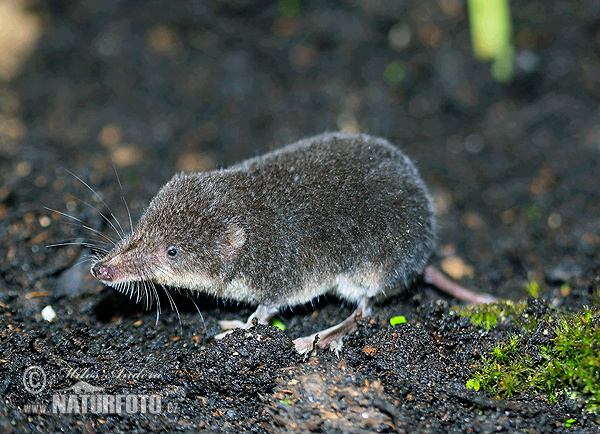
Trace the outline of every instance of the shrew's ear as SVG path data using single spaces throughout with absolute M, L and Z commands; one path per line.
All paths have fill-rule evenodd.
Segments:
M 232 260 L 237 257 L 245 243 L 247 238 L 246 233 L 243 228 L 236 224 L 232 224 L 227 227 L 218 244 L 219 253 L 224 262 Z

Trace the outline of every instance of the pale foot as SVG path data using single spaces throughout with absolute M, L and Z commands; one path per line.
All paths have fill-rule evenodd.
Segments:
M 308 336 L 302 337 L 294 340 L 296 350 L 301 354 L 306 353 L 312 349 L 313 345 L 317 348 L 324 349 L 328 347 L 339 356 L 342 346 L 342 338 L 349 333 L 353 331 L 357 328 L 356 318 L 358 315 L 365 316 L 369 315 L 371 311 L 368 298 L 362 298 L 357 308 L 347 319 L 336 325 L 327 329 Z M 315 337 L 319 337 L 315 345 Z

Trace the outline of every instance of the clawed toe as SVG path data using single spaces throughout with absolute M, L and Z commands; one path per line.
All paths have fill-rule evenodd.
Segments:
M 315 344 L 315 337 L 314 335 L 312 336 L 307 336 L 296 339 L 293 342 L 295 346 L 297 352 L 303 355 L 307 353 L 312 350 L 312 349 Z
M 314 348 L 322 349 L 326 349 L 328 347 L 332 351 L 339 357 L 339 355 L 343 345 L 342 340 L 343 336 L 341 335 L 332 336 L 328 339 L 322 340 L 318 338 L 315 341 L 315 337 L 319 334 L 314 334 L 316 335 L 307 336 L 299 338 L 293 341 L 297 352 L 303 355 L 309 352 Z
M 314 348 L 323 349 L 328 348 L 339 356 L 342 346 L 342 341 L 343 337 L 357 328 L 356 316 L 361 315 L 367 315 L 371 312 L 368 303 L 368 299 L 364 298 L 359 303 L 358 307 L 347 319 L 336 325 L 320 332 L 294 340 L 294 345 L 299 354 L 305 354 L 309 352 Z M 275 308 L 259 305 L 257 309 L 250 317 L 246 323 L 238 320 L 225 320 L 219 321 L 219 324 L 225 331 L 215 336 L 216 339 L 221 339 L 231 332 L 235 328 L 249 329 L 256 322 L 264 324 L 277 313 L 277 309 Z
M 371 312 L 368 303 L 368 299 L 364 298 L 360 302 L 357 308 L 347 319 L 336 325 L 327 329 L 309 336 L 302 337 L 294 340 L 295 347 L 300 354 L 304 354 L 313 349 L 313 346 L 320 349 L 328 348 L 339 356 L 342 346 L 342 341 L 343 337 L 357 328 L 356 316 L 361 315 L 367 315 Z M 318 335 L 318 341 L 314 341 Z

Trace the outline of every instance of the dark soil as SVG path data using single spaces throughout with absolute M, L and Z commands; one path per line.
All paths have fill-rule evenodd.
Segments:
M 175 171 L 217 167 L 325 130 L 359 130 L 391 139 L 413 157 L 435 196 L 441 228 L 436 263 L 458 256 L 464 284 L 514 301 L 528 297 L 523 284 L 536 280 L 548 305 L 574 311 L 597 302 L 600 249 L 600 0 L 512 2 L 517 76 L 507 85 L 492 80 L 488 65 L 473 60 L 464 2 L 449 0 L 303 1 L 296 17 L 283 16 L 296 1 L 149 1 L 101 0 L 60 2 L 28 1 L 28 12 L 41 20 L 43 33 L 35 49 L 15 78 L 0 85 L 0 429 L 4 432 L 203 430 L 218 432 L 595 432 L 600 429 L 599 416 L 564 398 L 554 405 L 535 391 L 506 400 L 465 388 L 475 361 L 512 330 L 481 331 L 448 311 L 453 301 L 420 281 L 404 293 L 374 306 L 374 312 L 346 341 L 339 357 L 324 351 L 300 358 L 290 340 L 326 327 L 349 315 L 353 307 L 329 298 L 281 314 L 286 331 L 266 326 L 235 332 L 220 341 L 214 340 L 220 318 L 245 319 L 253 308 L 199 296 L 192 300 L 175 294 L 176 313 L 164 297 L 158 322 L 155 307 L 149 310 L 91 278 L 84 260 L 91 250 L 77 243 L 98 237 L 48 207 L 72 215 L 93 229 L 117 236 L 95 208 L 105 213 L 104 204 L 69 171 L 89 184 L 105 200 L 125 229 L 130 226 L 121 194 L 125 196 L 135 222 L 155 192 Z M 159 395 L 162 411 L 137 414 L 38 414 L 80 379 L 110 395 Z M 40 366 L 46 375 L 45 388 L 35 395 L 23 387 L 27 367 Z M 399 82 L 383 76 L 389 62 L 399 62 L 405 75 Z M 42 318 L 41 310 L 50 305 L 58 316 L 51 323 Z M 407 317 L 409 323 L 391 327 L 389 319 L 400 314 Z M 66 241 L 77 244 L 50 249 L 47 245 Z

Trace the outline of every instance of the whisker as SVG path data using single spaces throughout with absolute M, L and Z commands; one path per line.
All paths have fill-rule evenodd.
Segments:
M 82 224 L 80 225 L 76 225 L 82 227 L 104 238 L 108 241 L 114 245 L 116 245 L 116 243 L 109 237 L 103 233 L 95 229 L 88 226 L 85 222 L 78 218 L 63 212 L 47 207 L 44 206 L 45 209 L 52 212 L 55 212 L 63 216 L 74 220 Z M 73 223 L 66 222 L 64 223 L 71 224 Z
M 171 307 L 173 310 L 177 310 L 176 306 L 172 297 L 170 293 L 162 283 L 161 285 L 160 285 L 167 296 L 168 299 Z
M 62 242 L 71 242 L 78 243 L 85 246 L 91 248 L 94 250 L 101 250 L 107 252 L 111 247 L 103 240 L 95 238 L 71 237 L 73 238 L 68 238 L 63 240 Z
M 117 234 L 121 239 L 123 238 L 109 218 L 104 214 L 96 207 L 95 207 L 87 202 L 75 196 L 73 196 L 74 199 L 85 205 L 89 207 L 99 214 L 110 226 Z M 112 216 L 112 211 L 111 214 Z M 113 217 L 114 219 L 114 214 Z
M 136 295 L 136 303 L 139 303 L 142 298 L 142 294 L 140 290 L 138 288 Z
M 192 302 L 196 309 L 201 319 L 203 326 L 203 328 L 206 328 L 206 326 L 202 313 L 199 308 L 197 304 L 194 299 L 194 295 L 192 291 L 187 289 L 186 288 L 186 293 L 189 298 Z
M 150 309 L 151 305 L 150 303 L 153 297 L 151 290 L 148 283 L 148 275 L 145 268 L 141 266 L 137 269 L 139 278 L 141 279 L 141 284 L 143 288 L 145 301 L 144 300 L 145 309 L 148 310 Z
M 112 212 L 112 211 L 105 201 L 101 198 L 97 192 L 93 189 L 84 181 L 79 177 L 70 171 L 68 170 L 66 171 L 77 179 L 89 189 L 106 207 L 115 223 L 118 225 L 121 230 L 122 234 L 119 233 L 113 225 L 113 227 L 117 233 L 120 237 L 122 239 L 124 238 L 125 232 L 122 227 L 120 223 L 116 218 Z
M 167 296 L 170 303 L 171 307 L 176 313 L 179 321 L 180 335 L 183 335 L 183 329 L 180 314 L 172 296 L 165 286 L 161 284 L 161 286 Z
M 92 259 L 94 258 L 89 257 L 85 258 L 73 265 L 73 267 L 76 267 L 87 262 L 93 263 L 96 261 Z
M 128 215 L 130 227 L 131 232 L 133 232 L 133 227 L 131 215 L 129 207 L 125 199 L 124 195 L 124 191 L 115 165 L 113 160 L 112 162 L 114 171 L 121 191 L 121 198 L 126 208 Z
M 137 282 L 126 282 L 128 283 L 127 288 L 130 295 L 130 299 L 133 299 L 135 296 L 138 300 L 141 292 L 140 287 Z M 136 303 L 138 302 L 137 300 Z
M 151 286 L 150 282 L 147 286 L 147 290 L 145 294 L 146 298 L 145 302 L 146 310 L 150 310 L 154 302 L 155 297 L 154 296 L 154 292 L 155 292 L 151 287 Z
M 99 254 L 97 253 L 93 253 L 90 255 L 93 260 L 93 262 L 97 262 L 101 260 L 102 258 L 103 257 Z
M 156 323 L 158 326 L 158 320 L 162 311 L 162 309 L 160 305 L 160 298 L 158 295 L 158 291 L 156 288 L 156 286 L 154 286 L 154 295 L 156 298 Z
M 81 246 L 89 248 L 93 248 L 101 251 L 105 253 L 109 251 L 105 249 L 98 246 L 94 244 L 83 242 L 62 242 L 60 243 L 50 244 L 45 246 L 46 248 L 59 247 L 73 245 L 77 246 Z
M 158 292 L 155 285 L 154 287 L 153 285 L 153 290 L 156 298 L 157 304 L 156 317 L 155 326 L 159 325 L 158 324 L 159 319 L 161 311 L 161 307 L 160 300 Z

